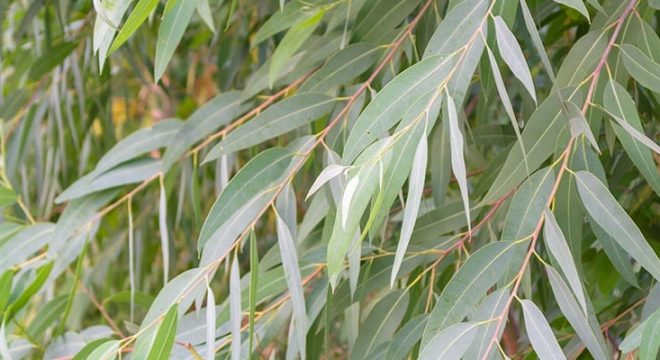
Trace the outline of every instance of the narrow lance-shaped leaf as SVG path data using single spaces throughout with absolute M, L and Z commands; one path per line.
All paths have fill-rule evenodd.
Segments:
M 241 297 L 240 277 L 237 257 L 234 257 L 231 267 L 229 288 L 230 306 L 230 317 L 231 339 L 231 360 L 240 360 L 241 356 L 241 326 L 242 320 Z
M 590 20 L 589 14 L 587 9 L 582 0 L 552 0 L 555 2 L 559 4 L 565 5 L 574 9 L 581 13 L 588 20 Z
M 321 172 L 312 185 L 305 199 L 306 200 L 312 195 L 318 191 L 323 185 L 335 177 L 339 175 L 347 169 L 347 167 L 341 165 L 335 164 L 330 164 Z
M 498 93 L 516 135 L 518 143 L 521 149 L 521 153 L 528 172 L 529 172 L 529 168 L 527 164 L 527 159 L 526 152 L 524 148 L 524 143 L 521 136 L 518 122 L 515 114 L 507 91 L 494 55 L 488 45 L 486 48 L 493 75 Z
M 214 296 L 213 291 L 208 283 L 208 278 L 207 283 L 206 320 L 206 347 L 205 360 L 215 360 L 215 343 L 216 321 L 216 313 L 215 309 L 216 305 Z
M 504 241 L 497 241 L 484 246 L 472 254 L 444 288 L 430 316 L 421 342 L 423 348 L 435 336 L 444 329 L 463 320 L 485 294 L 487 290 L 495 284 L 504 273 L 510 262 L 513 248 L 522 244 Z
M 564 360 L 566 359 L 544 315 L 532 301 L 528 300 L 522 300 L 521 303 L 524 315 L 525 326 L 532 345 L 536 353 L 541 360 Z
M 460 359 L 470 347 L 479 327 L 484 323 L 472 322 L 465 322 L 452 325 L 440 332 L 432 338 L 429 341 L 422 349 L 419 356 L 419 360 L 443 360 Z
M 424 131 L 421 137 L 414 156 L 413 163 L 409 179 L 408 196 L 405 206 L 400 239 L 398 243 L 390 281 L 390 287 L 393 287 L 411 237 L 417 217 L 423 193 L 428 152 L 428 146 L 427 142 L 426 131 Z
M 512 72 L 523 84 L 526 89 L 534 100 L 536 102 L 535 88 L 533 82 L 532 77 L 521 49 L 514 35 L 513 35 L 504 21 L 500 16 L 496 16 L 494 20 L 496 31 L 497 43 L 502 57 Z
M 117 49 L 132 36 L 134 32 L 138 29 L 156 7 L 159 1 L 157 0 L 139 0 L 115 39 L 112 44 L 109 51 L 111 53 Z
M 164 185 L 164 180 L 162 176 L 160 178 L 160 188 L 159 211 L 159 227 L 161 242 L 161 246 L 163 262 L 163 269 L 164 283 L 167 283 L 169 278 L 169 260 L 170 256 L 169 251 L 169 239 L 167 223 L 167 197 Z
M 657 93 L 660 93 L 660 65 L 649 58 L 638 48 L 629 44 L 625 44 L 621 46 L 624 64 L 624 65 L 633 78 L 643 86 Z
M 587 211 L 592 218 L 609 234 L 638 262 L 656 279 L 660 281 L 660 260 L 653 249 L 644 238 L 641 232 L 605 186 L 605 185 L 592 174 L 586 171 L 577 171 L 575 175 L 580 196 Z
M 175 303 L 166 313 L 160 324 L 150 351 L 146 359 L 149 360 L 166 360 L 170 358 L 170 354 L 172 350 L 178 319 L 178 307 Z
M 230 153 L 245 149 L 286 133 L 311 122 L 330 112 L 336 100 L 326 95 L 309 93 L 296 95 L 286 99 L 270 107 L 253 119 L 239 127 L 227 135 L 225 139 L 211 149 L 204 159 L 204 163 L 217 159 L 221 155 Z
M 117 358 L 117 351 L 119 350 L 120 342 L 119 340 L 110 340 L 103 343 L 96 348 L 86 359 L 93 360 L 113 360 Z
M 552 212 L 547 209 L 544 212 L 545 221 L 544 230 L 544 239 L 547 246 L 551 253 L 558 263 L 578 301 L 580 304 L 584 313 L 587 314 L 586 298 L 580 280 L 580 278 L 567 242 Z
M 402 320 L 409 302 L 409 296 L 406 290 L 398 290 L 389 294 L 379 301 L 369 313 L 363 324 L 353 347 L 350 359 L 355 360 L 364 359 L 381 344 L 391 339 L 396 329 Z
M 471 229 L 470 205 L 468 192 L 467 177 L 463 152 L 464 144 L 462 132 L 458 123 L 458 116 L 453 98 L 446 92 L 446 105 L 448 108 L 448 114 L 450 142 L 452 162 L 452 170 L 459 186 L 464 206 L 468 229 Z
M 642 332 L 639 350 L 640 359 L 652 359 L 657 358 L 658 351 L 660 347 L 660 311 L 656 310 L 645 322 L 647 323 Z
M 159 27 L 156 49 L 154 75 L 154 79 L 156 83 L 160 80 L 164 73 L 166 68 L 172 57 L 177 46 L 180 42 L 196 8 L 198 0 L 168 0 L 162 22 Z
M 636 140 L 636 136 L 624 128 L 613 126 L 614 131 L 621 142 L 626 152 L 657 195 L 660 196 L 660 173 L 658 173 L 653 157 L 650 151 L 642 146 L 641 140 Z M 625 89 L 612 79 L 606 85 L 603 96 L 603 102 L 608 112 L 615 116 L 615 120 L 619 118 L 640 132 L 644 131 L 634 102 L 632 98 Z
M 589 323 L 588 317 L 581 310 L 571 291 L 556 270 L 550 266 L 546 264 L 546 271 L 556 300 L 562 312 L 593 357 L 598 360 L 603 360 L 611 358 L 607 355 L 608 351 L 604 345 L 604 341 L 600 333 L 596 332 Z
M 298 264 L 297 253 L 293 239 L 287 225 L 277 213 L 277 222 L 278 244 L 280 248 L 280 254 L 282 258 L 282 263 L 291 297 L 294 315 L 296 335 L 296 339 L 298 342 L 298 348 L 302 359 L 306 359 L 306 350 L 307 314 L 303 286 Z
M 562 104 L 566 113 L 569 123 L 569 127 L 571 136 L 576 137 L 582 135 L 586 137 L 594 149 L 600 154 L 600 150 L 596 139 L 590 128 L 588 123 L 581 110 L 572 102 L 567 101 Z
M 271 61 L 268 77 L 270 86 L 271 88 L 279 76 L 279 74 L 284 65 L 314 31 L 324 16 L 324 10 L 320 9 L 309 17 L 293 26 L 282 39 L 282 40 L 273 54 Z
M 248 343 L 248 350 L 251 355 L 252 353 L 254 340 L 256 307 L 257 295 L 257 290 L 259 279 L 259 260 L 256 236 L 253 229 L 250 233 L 250 274 L 249 301 L 249 325 L 248 334 L 249 338 Z
M 523 15 L 524 22 L 527 30 L 530 35 L 533 44 L 543 64 L 547 71 L 550 78 L 553 83 L 555 82 L 555 74 L 545 49 L 533 18 L 529 9 L 525 1 L 520 1 L 520 5 Z

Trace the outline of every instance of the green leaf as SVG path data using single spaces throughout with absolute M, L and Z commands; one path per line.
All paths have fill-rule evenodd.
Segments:
M 204 159 L 204 163 L 214 160 L 222 155 L 245 149 L 286 133 L 311 122 L 330 112 L 336 100 L 324 94 L 309 94 L 295 95 L 273 105 L 253 119 L 228 134 L 223 141 L 213 147 Z
M 535 88 L 530 71 L 520 47 L 515 37 L 504 21 L 500 16 L 496 16 L 494 19 L 498 46 L 501 56 L 516 78 L 520 80 L 536 103 Z
M 520 5 L 523 15 L 524 22 L 527 30 L 531 38 L 533 44 L 550 78 L 553 83 L 555 82 L 555 75 L 554 71 L 547 54 L 541 38 L 536 26 L 535 22 L 527 5 L 526 1 L 521 1 Z
M 403 360 L 421 338 L 427 321 L 428 315 L 424 314 L 420 314 L 405 323 L 395 335 L 387 351 L 386 360 Z
M 452 169 L 454 176 L 457 180 L 460 190 L 464 208 L 468 228 L 471 228 L 470 205 L 469 200 L 467 178 L 467 174 L 465 166 L 465 162 L 463 153 L 464 143 L 462 132 L 458 122 L 458 116 L 453 98 L 450 95 L 448 91 L 446 94 L 446 103 L 448 114 L 450 145 L 451 149 Z
M 254 339 L 256 307 L 257 295 L 257 290 L 259 282 L 259 260 L 256 236 L 254 230 L 250 234 L 250 279 L 248 299 L 249 301 L 249 330 L 248 328 L 249 343 L 248 350 L 251 358 L 252 350 L 253 352 Z
M 441 360 L 460 359 L 470 347 L 479 328 L 484 323 L 469 322 L 453 324 L 440 332 L 428 341 L 426 345 L 422 347 L 419 358 L 421 360 Z
M 117 26 L 121 21 L 128 7 L 133 2 L 130 0 L 105 0 L 100 3 L 104 11 L 103 17 L 99 14 L 96 18 L 94 26 L 93 41 L 93 52 L 98 53 L 99 61 L 99 73 L 103 70 L 104 64 L 114 37 L 117 32 Z M 107 20 L 111 20 L 109 24 Z
M 169 246 L 169 239 L 167 221 L 167 196 L 164 183 L 164 179 L 160 177 L 159 211 L 158 218 L 161 246 L 163 265 L 163 270 L 164 284 L 168 282 L 169 276 L 169 261 L 170 257 Z
M 481 302 L 474 315 L 469 318 L 473 321 L 487 321 L 500 316 L 503 312 L 511 293 L 510 288 L 503 288 L 492 292 Z M 497 326 L 497 322 L 491 321 L 479 328 L 472 345 L 465 354 L 464 358 L 469 359 L 482 359 L 490 344 L 490 341 L 494 338 L 500 339 L 505 329 L 501 326 L 496 335 Z
M 592 74 L 606 48 L 608 31 L 591 31 L 579 39 L 571 48 L 557 74 L 556 81 L 553 88 L 553 92 L 565 87 L 574 86 L 579 86 L 586 78 Z
M 377 347 L 386 341 L 391 340 L 402 319 L 405 314 L 409 301 L 408 293 L 404 290 L 398 290 L 387 295 L 375 305 L 361 326 L 359 334 L 352 349 L 350 359 L 364 359 Z
M 629 44 L 625 44 L 621 46 L 621 51 L 625 68 L 631 74 L 633 78 L 643 86 L 657 93 L 660 93 L 660 65 L 648 57 L 638 48 Z
M 28 75 L 31 81 L 35 81 L 39 80 L 45 75 L 52 71 L 55 67 L 60 65 L 73 51 L 78 45 L 76 42 L 62 42 L 49 48 L 48 51 L 36 59 L 31 67 Z
M 159 82 L 165 71 L 167 66 L 171 59 L 177 46 L 181 40 L 197 5 L 197 0 L 168 0 L 163 17 L 163 20 L 159 27 L 156 47 L 154 77 L 155 84 Z
M 546 207 L 547 200 L 551 194 L 553 185 L 555 181 L 555 176 L 552 167 L 547 167 L 538 171 L 528 178 L 517 190 L 512 200 L 504 222 L 504 226 L 501 235 L 501 239 L 512 241 L 524 239 L 531 235 L 534 231 Z
M 49 277 L 54 264 L 53 262 L 49 262 L 36 270 L 34 279 L 28 285 L 20 294 L 17 298 L 11 301 L 4 317 L 5 321 L 9 320 L 20 310 L 24 307 L 41 288 Z
M 396 27 L 417 7 L 419 2 L 414 0 L 382 0 L 376 1 L 368 13 L 358 18 L 359 21 L 354 31 L 356 39 L 374 44 L 379 44 L 386 43 L 391 37 Z
M 270 189 L 285 175 L 294 157 L 294 153 L 287 149 L 276 147 L 261 152 L 247 163 L 229 182 L 215 202 L 203 224 L 197 244 L 198 251 L 202 252 L 207 243 L 220 243 L 228 241 L 230 244 L 238 236 L 255 216 L 240 216 L 242 210 L 244 211 L 246 205 L 263 203 L 263 197 L 271 193 Z M 231 234 L 226 232 L 231 230 Z M 221 255 L 223 251 L 216 255 Z
M 553 214 L 550 210 L 546 209 L 544 213 L 545 222 L 544 225 L 544 240 L 550 252 L 555 259 L 568 282 L 573 292 L 581 306 L 584 313 L 587 314 L 586 298 L 582 286 L 579 275 L 567 242 Z
M 38 223 L 24 228 L 19 232 L 10 238 L 0 246 L 0 272 L 4 273 L 7 270 L 27 260 L 48 243 L 55 229 L 55 225 L 51 223 Z
M 117 358 L 117 352 L 119 351 L 120 341 L 118 340 L 107 340 L 99 345 L 91 352 L 87 358 L 89 360 L 113 360 Z
M 80 198 L 86 195 L 121 186 L 141 182 L 152 177 L 161 171 L 162 167 L 162 161 L 151 158 L 140 158 L 117 166 L 101 174 L 91 173 L 82 177 L 63 192 L 55 199 L 56 204 Z
M 170 354 L 174 343 L 174 335 L 175 337 L 178 318 L 178 308 L 177 304 L 173 304 L 165 314 L 159 326 L 153 343 L 146 359 L 149 360 L 165 360 L 170 358 Z
M 648 139 L 644 142 L 640 141 L 639 134 L 643 134 L 643 127 L 632 98 L 624 88 L 613 80 L 610 80 L 606 85 L 603 96 L 603 102 L 608 112 L 614 117 L 618 124 L 625 126 L 623 129 L 617 126 L 613 126 L 614 131 L 621 142 L 626 152 L 640 172 L 658 195 L 660 195 L 660 175 L 657 170 L 651 152 L 640 145 L 644 144 L 648 145 L 649 140 L 654 145 L 653 141 Z M 631 126 L 635 131 L 628 131 Z
M 273 54 L 270 65 L 268 77 L 269 81 L 269 85 L 272 89 L 274 83 L 279 77 L 281 70 L 285 64 L 291 57 L 298 50 L 314 31 L 324 16 L 325 11 L 321 9 L 312 14 L 306 19 L 295 24 L 284 36 Z
M 194 144 L 210 135 L 221 127 L 228 124 L 238 116 L 243 111 L 241 106 L 241 92 L 237 91 L 228 91 L 215 97 L 194 112 L 182 125 L 174 137 L 175 141 L 170 141 L 163 157 L 163 169 L 166 170 L 185 153 L 186 150 Z
M 348 176 L 348 182 L 341 201 L 342 206 L 338 208 L 327 250 L 327 258 L 328 272 L 332 287 L 336 287 L 338 275 L 343 267 L 344 259 L 354 238 L 359 230 L 359 222 L 378 184 L 381 173 L 380 169 L 388 167 L 391 154 L 388 150 L 392 139 L 388 137 L 375 143 L 367 148 L 356 161 Z M 349 186 L 352 180 L 356 189 L 351 190 Z M 354 246 L 359 246 L 359 242 L 355 242 Z M 368 231 L 368 228 L 362 231 Z
M 572 137 L 576 137 L 584 135 L 595 150 L 600 154 L 600 150 L 596 139 L 594 136 L 584 115 L 579 107 L 573 103 L 567 101 L 562 104 L 564 110 L 568 119 L 569 123 L 569 127 L 570 133 Z
M 41 308 L 34 321 L 28 326 L 27 331 L 31 338 L 35 339 L 39 339 L 50 326 L 62 316 L 66 308 L 68 295 L 64 294 L 56 297 L 48 302 Z
M 422 349 L 434 337 L 450 326 L 461 322 L 486 293 L 503 275 L 509 264 L 514 247 L 521 246 L 521 243 L 498 241 L 484 246 L 472 254 L 444 288 L 429 318 L 422 340 Z
M 0 208 L 5 207 L 11 205 L 15 203 L 17 199 L 17 194 L 13 191 L 12 190 L 1 185 L 0 186 Z
M 14 272 L 11 270 L 5 270 L 0 277 L 0 318 L 4 312 L 5 308 L 9 301 L 11 295 Z
M 419 62 L 405 70 L 386 85 L 367 106 L 360 116 L 351 130 L 345 145 L 343 155 L 343 162 L 347 164 L 352 163 L 359 154 L 371 143 L 397 123 L 414 103 L 422 96 L 435 89 L 448 75 L 455 62 L 454 57 L 434 56 Z
M 602 182 L 592 174 L 586 171 L 577 171 L 575 175 L 580 196 L 587 211 L 597 224 L 616 240 L 620 246 L 647 270 L 655 279 L 660 280 L 660 260 L 652 248 L 646 241 L 640 231 Z
M 305 81 L 301 86 L 299 92 L 317 92 L 322 93 L 331 89 L 336 86 L 347 83 L 367 70 L 374 64 L 382 53 L 384 49 L 368 43 L 356 43 L 350 45 L 336 53 L 316 72 Z
M 626 282 L 638 288 L 640 287 L 636 277 L 630 257 L 624 249 L 619 245 L 615 239 L 611 236 L 590 216 L 588 216 L 589 223 L 595 235 L 607 256 L 615 268 Z
M 241 298 L 240 276 L 237 257 L 234 257 L 231 266 L 229 290 L 230 316 L 231 340 L 231 360 L 240 360 L 241 356 L 241 329 L 242 321 Z
M 642 332 L 641 340 L 639 350 L 639 359 L 652 359 L 657 358 L 658 351 L 660 347 L 660 311 L 655 311 L 645 322 L 646 324 Z
M 552 0 L 555 2 L 559 4 L 565 5 L 576 10 L 582 14 L 588 20 L 590 20 L 589 14 L 587 9 L 582 0 Z
M 251 48 L 259 44 L 268 38 L 290 27 L 294 24 L 299 23 L 305 16 L 305 12 L 303 10 L 304 3 L 299 1 L 291 1 L 280 11 L 275 12 L 261 27 L 256 33 L 254 37 L 251 41 Z
M 206 326 L 206 359 L 215 359 L 215 344 L 216 322 L 216 303 L 213 291 L 210 287 L 207 280 L 207 286 L 206 293 L 207 291 L 206 310 L 205 314 Z
M 209 4 L 209 0 L 197 0 L 196 10 L 199 15 L 212 32 L 216 34 L 216 30 L 212 14 L 213 14 Z
M 566 359 L 555 337 L 551 328 L 541 310 L 530 300 L 522 300 L 521 303 L 524 315 L 525 327 L 531 343 L 540 360 L 552 359 L 553 360 L 564 360 Z
M 425 50 L 423 58 L 427 59 L 435 55 L 444 54 L 452 54 L 468 43 L 477 31 L 486 15 L 489 2 L 484 0 L 464 0 L 449 10 L 445 17 L 434 32 Z
M 294 240 L 287 225 L 278 213 L 277 215 L 277 223 L 278 243 L 282 260 L 282 265 L 291 297 L 295 327 L 295 334 L 301 359 L 306 359 L 306 337 L 308 325 L 307 322 L 307 315 L 304 290 L 298 264 L 298 258 Z
M 605 347 L 600 330 L 594 330 L 589 319 L 590 315 L 585 316 L 577 302 L 566 284 L 554 268 L 546 264 L 546 270 L 556 300 L 562 312 L 577 334 L 591 354 L 598 360 L 603 360 L 611 358 L 608 354 L 607 348 Z
M 426 168 L 428 153 L 428 146 L 427 142 L 426 131 L 424 131 L 417 146 L 414 156 L 409 180 L 408 195 L 404 211 L 401 233 L 394 260 L 390 282 L 390 287 L 394 287 L 395 282 L 416 222 L 419 209 L 423 194 L 426 172 Z
M 100 338 L 102 339 L 97 339 L 89 342 L 74 356 L 72 360 L 85 360 L 89 359 L 90 354 L 102 345 L 106 343 L 115 341 L 105 338 Z
M 569 88 L 560 93 L 555 92 L 543 101 L 528 120 L 522 134 L 523 145 L 518 144 L 513 147 L 499 173 L 482 202 L 487 203 L 493 202 L 505 195 L 519 184 L 534 171 L 557 149 L 563 149 L 564 145 L 568 140 L 567 128 L 568 120 L 560 105 L 571 89 Z M 524 154 L 520 148 L 525 148 Z
M 150 127 L 143 128 L 122 139 L 113 146 L 98 162 L 93 172 L 97 176 L 127 161 L 132 160 L 156 150 L 169 145 L 178 133 L 182 125 L 180 121 L 176 119 L 164 119 Z M 177 137 L 177 142 L 182 139 Z
M 121 45 L 127 41 L 142 24 L 156 7 L 160 0 L 139 0 L 128 17 L 124 25 L 119 32 L 113 42 L 108 53 L 111 53 L 118 49 Z
M 146 359 L 156 340 L 156 329 L 152 323 L 157 322 L 171 309 L 173 305 L 178 304 L 178 312 L 182 313 L 186 311 L 193 301 L 194 290 L 202 283 L 205 276 L 203 271 L 198 268 L 193 268 L 182 273 L 175 277 L 162 288 L 152 303 L 142 322 L 138 336 L 133 350 L 132 357 Z

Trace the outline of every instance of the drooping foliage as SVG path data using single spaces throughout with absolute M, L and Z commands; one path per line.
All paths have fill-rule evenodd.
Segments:
M 93 359 L 296 359 L 495 359 L 506 358 L 575 359 L 655 359 L 660 345 L 660 202 L 660 103 L 660 45 L 656 0 L 69 0 L 0 0 L 0 212 L 0 358 Z

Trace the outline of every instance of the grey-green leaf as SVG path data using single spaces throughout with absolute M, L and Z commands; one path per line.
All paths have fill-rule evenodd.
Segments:
M 230 314 L 231 342 L 231 360 L 240 360 L 241 354 L 241 328 L 242 320 L 241 297 L 241 293 L 240 276 L 238 264 L 238 260 L 235 256 L 231 265 L 229 292 Z
M 633 78 L 643 86 L 657 93 L 660 93 L 660 65 L 648 57 L 638 48 L 629 44 L 625 44 L 621 46 L 624 65 Z
M 452 278 L 443 290 L 429 318 L 422 340 L 422 346 L 426 345 L 429 341 L 441 331 L 451 325 L 461 322 L 486 293 L 488 289 L 494 285 L 504 273 L 510 262 L 513 248 L 521 245 L 521 243 L 498 241 L 484 246 L 471 255 L 464 264 Z
M 472 322 L 465 322 L 452 325 L 440 332 L 428 341 L 428 342 L 422 349 L 419 356 L 419 360 L 445 360 L 460 359 L 470 347 L 479 328 L 484 323 Z
M 306 337 L 308 325 L 304 291 L 298 263 L 298 258 L 294 240 L 288 226 L 278 213 L 277 215 L 277 223 L 278 243 L 282 260 L 282 265 L 291 297 L 294 316 L 296 338 L 301 359 L 306 359 Z
M 600 333 L 595 332 L 589 323 L 588 319 L 582 311 L 568 287 L 556 270 L 547 264 L 546 270 L 556 300 L 562 312 L 573 328 L 578 336 L 584 343 L 589 352 L 598 360 L 605 360 L 611 358 L 603 345 L 604 341 Z
M 391 293 L 386 296 L 370 311 L 361 328 L 352 351 L 350 359 L 358 360 L 363 359 L 378 346 L 386 341 L 391 340 L 402 319 L 405 314 L 409 299 L 408 293 L 404 290 L 399 290 Z
M 522 83 L 536 103 L 535 88 L 530 71 L 520 47 L 515 37 L 504 21 L 500 16 L 496 16 L 494 19 L 498 47 L 500 51 L 501 56 L 512 72 Z
M 273 54 L 268 74 L 269 84 L 271 88 L 280 75 L 280 71 L 291 57 L 309 37 L 314 31 L 324 16 L 324 10 L 318 10 L 306 19 L 295 24 L 285 35 Z
M 409 108 L 422 96 L 437 88 L 448 75 L 455 62 L 454 57 L 434 56 L 421 61 L 408 68 L 398 75 L 383 88 L 368 105 L 357 120 L 346 141 L 342 158 L 345 164 L 352 163 L 359 154 L 372 142 L 384 134 L 401 119 Z
M 311 122 L 330 112 L 336 100 L 324 94 L 309 93 L 296 95 L 271 106 L 252 120 L 239 127 L 227 135 L 224 140 L 214 147 L 204 159 L 205 163 L 216 159 L 222 155 L 245 149 L 286 133 Z
M 641 339 L 639 351 L 639 359 L 656 359 L 660 345 L 660 311 L 656 310 L 646 321 L 645 319 L 646 324 L 643 329 Z
M 181 40 L 195 10 L 198 0 L 169 0 L 165 7 L 165 12 L 163 16 L 163 20 L 159 27 L 156 48 L 154 75 L 154 80 L 157 83 L 163 75 L 167 66 L 171 59 L 177 46 Z
M 560 4 L 565 5 L 574 9 L 581 13 L 588 20 L 590 20 L 589 14 L 587 9 L 582 0 L 552 0 Z
M 609 234 L 638 262 L 657 280 L 660 280 L 660 260 L 654 250 L 648 243 L 636 225 L 615 199 L 603 183 L 594 175 L 586 171 L 577 171 L 575 175 L 580 196 L 585 207 L 590 216 Z
M 614 131 L 621 142 L 626 152 L 657 195 L 660 196 L 660 173 L 658 173 L 653 157 L 650 151 L 644 148 L 634 136 L 624 128 L 613 126 Z M 624 88 L 612 79 L 606 85 L 603 96 L 603 102 L 607 110 L 614 116 L 624 121 L 618 123 L 625 122 L 641 133 L 643 132 L 642 124 L 636 109 L 636 106 L 632 98 Z
M 540 360 L 564 360 L 566 359 L 544 315 L 532 301 L 528 300 L 522 300 L 521 303 L 524 315 L 525 326 L 532 345 Z
M 556 260 L 561 270 L 565 276 L 571 288 L 582 308 L 584 314 L 587 314 L 587 309 L 586 298 L 582 286 L 579 275 L 567 242 L 553 214 L 550 210 L 546 209 L 544 213 L 545 220 L 544 231 L 544 240 L 550 252 Z

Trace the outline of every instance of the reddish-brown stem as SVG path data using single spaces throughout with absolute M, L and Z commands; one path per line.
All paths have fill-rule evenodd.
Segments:
M 521 266 L 515 278 L 515 282 L 503 311 L 498 318 L 497 325 L 488 347 L 481 360 L 486 360 L 495 344 L 498 340 L 498 333 L 505 323 L 507 314 L 520 286 L 525 271 L 535 250 L 537 241 L 545 219 L 541 216 L 534 230 L 528 250 Z M 616 26 L 611 36 L 606 48 L 599 61 L 597 66 L 592 73 L 590 86 L 581 113 L 586 114 L 595 90 L 599 77 L 601 71 L 606 63 L 607 58 L 625 20 L 632 11 L 638 0 L 630 0 L 628 5 L 616 21 Z M 572 137 L 569 141 L 564 150 L 560 156 L 561 164 L 550 194 L 546 202 L 547 208 L 551 205 L 561 182 L 563 175 L 568 167 L 568 163 L 572 147 L 575 141 L 575 137 Z

